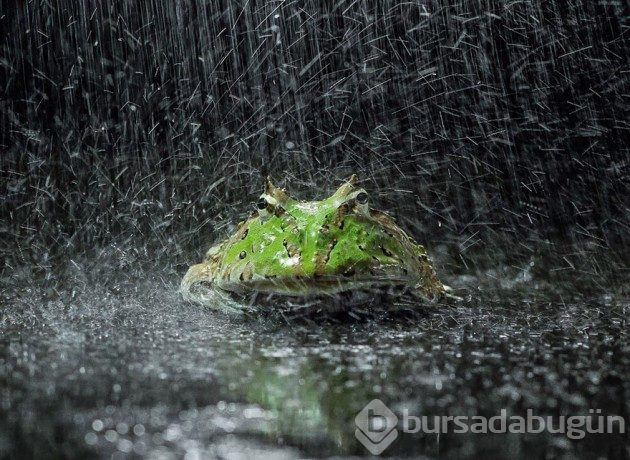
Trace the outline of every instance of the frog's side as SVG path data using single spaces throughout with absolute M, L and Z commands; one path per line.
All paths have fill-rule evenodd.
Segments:
M 352 177 L 331 196 L 321 201 L 305 202 L 294 199 L 267 179 L 265 191 L 261 196 L 257 210 L 244 222 L 240 223 L 235 234 L 209 249 L 202 263 L 190 267 L 181 284 L 181 290 L 186 298 L 204 302 L 206 298 L 195 294 L 195 286 L 203 285 L 215 291 L 242 294 L 262 292 L 292 296 L 319 296 L 347 291 L 380 289 L 397 286 L 412 290 L 424 297 L 434 298 L 443 294 L 445 289 L 437 277 L 424 248 L 407 235 L 388 214 L 368 208 L 368 194 L 357 185 L 356 175 Z

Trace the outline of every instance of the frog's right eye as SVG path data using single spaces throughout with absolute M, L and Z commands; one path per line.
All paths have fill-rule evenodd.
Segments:
M 270 216 L 274 211 L 274 205 L 268 199 L 266 195 L 262 195 L 258 201 L 256 207 L 257 205 L 258 215 L 264 219 Z
M 264 197 L 260 197 L 260 198 L 257 204 L 257 208 L 260 210 L 263 210 L 267 208 L 268 204 L 268 203 Z

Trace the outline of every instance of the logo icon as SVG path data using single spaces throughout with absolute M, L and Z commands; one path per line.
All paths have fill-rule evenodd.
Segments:
M 356 438 L 374 455 L 378 455 L 384 451 L 398 436 L 398 431 L 396 427 L 398 420 L 396 416 L 383 402 L 378 399 L 374 399 L 361 410 L 355 418 L 355 423 L 357 427 L 355 434 Z

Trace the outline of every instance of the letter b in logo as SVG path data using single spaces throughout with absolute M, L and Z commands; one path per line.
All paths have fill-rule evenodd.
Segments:
M 355 423 L 358 427 L 355 431 L 355 435 L 360 442 L 374 455 L 379 455 L 397 438 L 398 434 L 396 427 L 398 420 L 395 414 L 380 400 L 374 398 L 355 418 Z

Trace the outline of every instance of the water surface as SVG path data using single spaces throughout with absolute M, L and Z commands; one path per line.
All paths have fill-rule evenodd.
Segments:
M 502 408 L 512 415 L 525 415 L 527 408 L 541 415 L 585 415 L 595 407 L 607 414 L 627 414 L 630 366 L 627 327 L 628 303 L 614 295 L 578 296 L 547 296 L 517 289 L 474 289 L 469 277 L 464 301 L 394 314 L 359 315 L 355 318 L 326 315 L 294 319 L 278 315 L 242 318 L 184 303 L 176 293 L 181 271 L 167 267 L 134 273 L 106 255 L 99 263 L 73 260 L 53 277 L 25 267 L 4 280 L 0 349 L 3 415 L 0 419 L 0 451 L 3 455 L 70 456 L 146 456 L 164 458 L 206 456 L 223 458 L 367 455 L 367 451 L 355 438 L 354 416 L 373 398 L 379 398 L 400 416 L 404 408 L 414 415 L 497 415 Z M 622 455 L 627 452 L 627 435 L 592 435 L 574 441 L 561 434 L 401 434 L 384 454 L 459 457 L 486 455 L 506 457 Z

